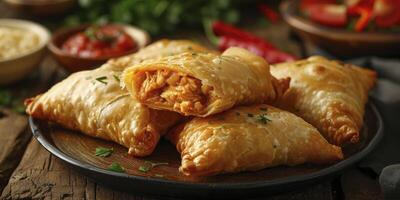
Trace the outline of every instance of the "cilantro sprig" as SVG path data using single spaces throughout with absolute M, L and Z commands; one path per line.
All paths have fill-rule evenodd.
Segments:
M 113 152 L 113 148 L 97 147 L 95 151 L 95 155 L 101 157 L 106 157 L 110 156 Z
M 155 162 L 146 161 L 145 160 L 144 165 L 141 166 L 137 169 L 141 172 L 146 173 L 153 169 L 154 168 L 161 165 L 168 165 L 168 163 L 167 162 L 153 163 Z

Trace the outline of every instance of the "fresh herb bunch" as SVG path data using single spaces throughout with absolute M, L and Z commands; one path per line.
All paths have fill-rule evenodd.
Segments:
M 195 27 L 201 27 L 202 20 L 219 19 L 229 23 L 235 23 L 239 21 L 240 13 L 239 7 L 241 6 L 238 0 L 115 0 L 111 1 L 107 0 L 79 0 L 79 10 L 71 16 L 67 17 L 66 22 L 67 25 L 75 25 L 86 22 L 95 23 L 102 23 L 115 22 L 132 24 L 149 31 L 153 36 L 161 33 L 170 32 L 181 26 Z

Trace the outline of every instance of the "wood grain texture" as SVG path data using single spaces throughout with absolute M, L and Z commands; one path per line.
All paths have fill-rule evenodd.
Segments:
M 0 172 L 0 191 L 4 188 L 7 183 L 10 176 L 14 170 L 17 166 L 20 160 L 31 137 L 30 131 L 28 131 L 27 122 L 27 117 L 23 115 L 17 114 L 8 109 L 4 108 L 0 108 Z

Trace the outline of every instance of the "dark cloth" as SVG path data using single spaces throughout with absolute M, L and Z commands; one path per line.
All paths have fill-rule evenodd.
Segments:
M 365 169 L 370 169 L 377 174 L 386 199 L 400 199 L 400 59 L 395 59 L 372 57 L 363 57 L 361 58 L 346 60 L 344 62 L 356 64 L 356 65 L 373 69 L 378 73 L 378 80 L 376 85 L 370 94 L 379 111 L 382 116 L 384 123 L 384 135 L 381 142 L 374 151 L 360 162 L 358 163 L 358 167 Z M 317 50 L 309 55 L 321 55 L 332 59 L 336 58 L 320 50 Z

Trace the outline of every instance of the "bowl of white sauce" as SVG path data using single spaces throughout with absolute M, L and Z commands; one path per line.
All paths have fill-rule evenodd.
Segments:
M 20 80 L 31 73 L 32 73 L 35 68 L 38 67 L 43 58 L 47 44 L 50 38 L 50 34 L 47 29 L 40 25 L 29 21 L 12 19 L 0 19 L 0 85 L 8 84 Z

